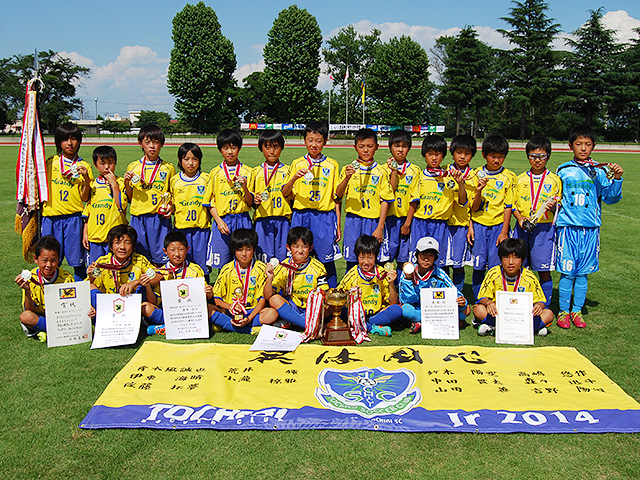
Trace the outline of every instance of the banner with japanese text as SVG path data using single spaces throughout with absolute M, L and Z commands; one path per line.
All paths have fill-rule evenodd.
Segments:
M 581 354 L 569 347 L 507 348 L 460 346 L 327 347 L 319 345 L 302 345 L 294 352 L 251 352 L 248 345 L 201 344 L 177 345 L 148 340 L 111 382 L 81 424 L 80 428 L 243 429 L 358 429 L 405 432 L 564 433 L 640 432 L 640 405 Z

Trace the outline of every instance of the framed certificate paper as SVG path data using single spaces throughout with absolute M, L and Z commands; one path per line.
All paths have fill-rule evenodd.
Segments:
M 496 343 L 534 345 L 533 306 L 533 293 L 529 292 L 518 292 L 496 291 L 496 305 L 498 313 L 496 320 Z

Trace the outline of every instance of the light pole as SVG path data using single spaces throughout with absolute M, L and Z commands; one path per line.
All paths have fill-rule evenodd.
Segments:
M 98 114 L 98 97 L 94 97 L 95 105 L 95 112 L 96 128 L 96 132 L 99 136 L 98 118 L 97 120 Z

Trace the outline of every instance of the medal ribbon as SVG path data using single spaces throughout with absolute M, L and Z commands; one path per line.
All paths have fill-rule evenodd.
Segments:
M 611 165 L 610 163 L 600 163 L 596 162 L 590 158 L 586 160 L 579 160 L 575 158 L 574 157 L 574 162 L 581 166 L 589 167 L 589 166 L 598 168 L 602 168 L 607 167 Z
M 426 167 L 426 171 L 433 176 L 438 177 L 446 177 L 449 173 L 450 172 L 441 168 L 432 168 Z
M 378 272 L 378 267 L 374 265 L 374 272 L 372 273 L 363 271 L 360 267 L 361 266 L 358 266 L 358 270 L 360 274 L 365 280 L 370 281 L 381 278 L 380 274 Z
M 66 162 L 65 161 L 66 157 L 62 154 L 60 154 L 59 157 L 60 167 L 60 171 L 63 176 L 67 177 L 71 175 L 71 170 L 72 166 L 76 164 L 79 158 L 76 154 L 73 159 L 69 160 L 71 162 L 68 168 L 66 170 L 65 167 Z
M 414 284 L 418 285 L 419 280 L 420 281 L 426 282 L 431 276 L 434 273 L 435 269 L 433 266 L 422 276 L 419 276 L 417 266 L 414 272 L 413 276 Z
M 146 167 L 147 161 L 146 154 L 143 158 L 141 173 L 140 177 L 143 184 L 145 183 L 150 185 L 154 183 L 155 178 L 162 164 L 162 159 L 158 158 L 154 165 L 153 170 L 150 177 L 148 183 L 146 180 Z
M 230 182 L 232 182 L 233 181 L 230 175 L 230 172 L 225 161 L 224 163 L 223 161 L 222 165 L 226 179 Z M 240 170 L 242 165 L 239 161 L 235 166 L 234 174 L 233 179 L 237 178 L 240 172 Z
M 304 341 L 305 343 L 318 337 L 321 324 L 321 316 L 325 295 L 325 291 L 321 289 L 318 289 L 309 293 L 307 298 L 305 314 L 305 322 Z
M 278 169 L 281 164 L 279 162 L 273 167 L 272 172 L 269 176 L 268 173 L 268 164 L 265 162 L 263 165 L 263 171 L 265 183 L 265 187 L 268 191 L 268 187 L 270 182 L 276 173 Z
M 56 271 L 51 279 L 47 279 L 40 274 L 40 270 L 38 267 L 37 274 L 38 278 L 38 282 L 35 282 L 40 285 L 53 284 L 56 280 L 58 277 L 58 272 L 57 268 Z
M 348 320 L 350 332 L 353 339 L 359 344 L 366 340 L 366 341 L 370 341 L 367 330 L 365 313 L 362 303 L 362 295 L 360 287 L 355 286 L 350 289 L 349 294 Z
M 300 266 L 298 265 L 291 260 L 290 259 L 290 263 L 281 262 L 280 265 L 287 269 L 288 269 L 287 285 L 285 291 L 285 296 L 291 296 L 293 289 L 293 284 L 295 277 L 296 272 L 301 270 L 308 264 L 308 260 L 304 265 Z
M 409 162 L 405 160 L 404 165 L 403 163 L 402 168 L 398 168 L 397 170 L 398 174 L 404 176 L 408 167 L 410 164 Z M 390 157 L 389 160 L 392 160 L 393 158 L 394 157 Z
M 546 169 L 541 175 L 538 187 L 534 192 L 534 175 L 528 170 L 527 174 L 530 178 L 530 190 L 531 208 L 531 212 L 536 212 L 537 206 L 542 189 L 546 176 L 549 171 Z
M 180 279 L 186 279 L 186 275 L 187 269 L 189 262 L 185 259 L 181 266 L 175 267 L 170 261 L 166 263 L 164 268 L 158 269 L 162 272 L 171 273 L 174 279 L 178 279 L 178 275 L 180 275 Z
M 132 260 L 130 256 L 125 262 L 121 263 L 112 255 L 110 261 L 111 262 L 106 264 L 100 263 L 96 265 L 99 267 L 110 271 L 115 284 L 116 292 L 118 292 L 120 288 L 119 277 L 119 271 L 124 269 L 128 267 L 131 263 Z
M 326 156 L 322 154 L 321 154 L 319 159 L 312 159 L 309 154 L 308 154 L 304 156 L 304 158 L 307 162 L 308 166 L 308 170 L 314 167 L 312 166 L 316 166 L 323 162 L 326 158 Z
M 467 166 L 466 165 L 465 170 L 461 170 L 455 163 L 449 166 L 449 169 L 450 171 L 455 169 L 456 170 L 463 172 L 463 179 L 467 179 L 467 178 L 469 175 L 471 170 L 469 166 Z
M 509 291 L 508 288 L 507 280 L 503 270 L 501 268 L 501 275 L 503 287 L 504 291 Z M 517 292 L 521 277 L 521 270 L 520 270 L 516 279 L 514 286 L 513 292 Z

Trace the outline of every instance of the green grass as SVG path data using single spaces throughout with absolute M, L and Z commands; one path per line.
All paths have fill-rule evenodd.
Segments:
M 428 433 L 408 434 L 361 431 L 227 431 L 81 430 L 77 426 L 113 377 L 136 352 L 138 346 L 90 351 L 89 344 L 49 349 L 43 344 L 25 338 L 18 323 L 20 292 L 13 279 L 26 265 L 20 257 L 20 238 L 13 231 L 17 147 L 0 147 L 0 201 L 4 212 L 0 217 L 0 307 L 4 313 L 0 325 L 0 408 L 4 419 L 0 433 L 0 478 L 226 478 L 378 478 L 382 479 L 429 478 L 587 478 L 610 479 L 638 478 L 640 474 L 640 434 L 512 435 Z M 615 161 L 625 168 L 624 199 L 617 205 L 603 207 L 601 271 L 590 276 L 585 330 L 552 328 L 550 336 L 536 338 L 536 346 L 570 346 L 575 347 L 635 399 L 640 401 L 640 332 L 635 301 L 640 285 L 640 262 L 638 254 L 640 154 L 596 154 L 597 161 Z M 403 331 L 388 339 L 374 338 L 371 344 L 494 345 L 491 337 L 478 337 L 472 328 L 463 329 L 460 341 L 427 341 Z M 120 175 L 128 162 L 139 157 L 139 147 L 117 147 Z M 251 343 L 254 337 L 224 332 L 204 342 Z M 527 168 L 524 152 L 511 152 L 505 165 L 519 174 Z M 325 152 L 344 165 L 355 157 L 349 148 L 327 148 Z M 256 166 L 262 158 L 255 146 L 242 149 L 241 161 Z M 205 172 L 221 159 L 214 147 L 203 147 Z M 287 163 L 304 152 L 302 148 L 285 148 L 282 159 Z M 551 170 L 570 157 L 567 153 L 553 154 L 549 166 Z M 176 147 L 163 148 L 162 157 L 175 163 Z M 419 162 L 419 150 L 414 148 L 409 159 Z M 92 146 L 80 150 L 89 159 Z M 378 160 L 386 159 L 387 151 L 379 151 Z M 480 154 L 471 165 L 481 165 Z M 339 277 L 344 271 L 344 262 L 340 262 Z M 156 337 L 145 341 L 165 341 Z M 464 292 L 471 297 L 469 286 Z

